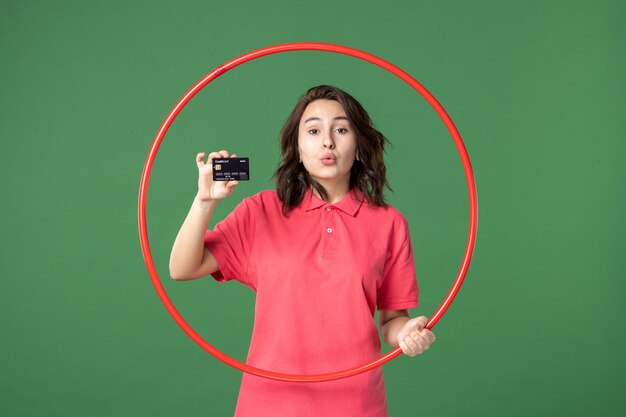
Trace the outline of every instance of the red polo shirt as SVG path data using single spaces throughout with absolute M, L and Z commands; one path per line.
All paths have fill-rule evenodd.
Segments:
M 220 270 L 211 275 L 219 282 L 237 280 L 256 292 L 255 321 L 247 362 L 253 366 L 278 372 L 304 374 L 316 374 L 342 370 L 369 362 L 382 354 L 377 327 L 373 318 L 375 310 L 396 310 L 418 307 L 418 292 L 411 241 L 407 222 L 398 210 L 390 206 L 386 209 L 369 205 L 360 192 L 353 190 L 336 204 L 329 204 L 317 197 L 309 190 L 300 205 L 286 217 L 282 215 L 282 205 L 275 190 L 266 190 L 243 200 L 228 216 L 205 235 L 205 246 L 217 260 Z M 382 370 L 378 368 L 343 380 L 314 383 L 299 383 L 275 381 L 244 373 L 235 414 L 236 417 L 319 417 L 330 416 L 379 417 L 388 416 Z

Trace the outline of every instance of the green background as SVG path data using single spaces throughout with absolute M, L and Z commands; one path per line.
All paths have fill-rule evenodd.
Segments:
M 441 102 L 459 129 L 471 158 L 478 187 L 480 217 L 476 252 L 464 285 L 452 307 L 434 329 L 438 341 L 424 355 L 414 358 L 402 356 L 384 365 L 390 416 L 617 416 L 625 413 L 625 338 L 623 330 L 626 259 L 626 171 L 625 4 L 619 1 L 417 1 L 377 2 L 320 0 L 315 2 L 161 1 L 3 1 L 0 22 L 2 235 L 0 295 L 2 304 L 0 359 L 0 416 L 229 416 L 234 412 L 241 374 L 213 358 L 188 338 L 167 313 L 148 277 L 138 240 L 137 197 L 144 161 L 161 121 L 186 90 L 217 66 L 251 50 L 280 43 L 306 41 L 335 43 L 367 51 L 391 62 L 415 77 Z M 402 211 L 410 224 L 418 274 L 421 307 L 411 315 L 429 315 L 439 306 L 459 268 L 467 236 L 468 202 L 464 175 L 454 143 L 439 118 L 422 97 L 396 77 L 365 61 L 325 52 L 302 51 L 267 56 L 227 72 L 196 96 L 175 121 L 160 149 L 152 173 L 148 201 L 148 225 L 152 253 L 164 286 L 180 313 L 208 342 L 244 361 L 253 320 L 254 293 L 237 283 L 220 285 L 209 279 L 175 283 L 168 275 L 169 251 L 197 190 L 196 152 L 225 149 L 251 158 L 251 178 L 218 208 L 210 227 L 243 198 L 273 186 L 271 176 L 278 161 L 277 134 L 299 96 L 311 86 L 323 83 L 338 85 L 359 99 L 392 143 L 386 157 L 393 193 L 387 193 L 388 201 Z

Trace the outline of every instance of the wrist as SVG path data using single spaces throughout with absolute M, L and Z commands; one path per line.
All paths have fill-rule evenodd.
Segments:
M 196 195 L 194 199 L 194 204 L 198 205 L 201 208 L 207 210 L 214 209 L 218 203 L 219 201 L 220 200 L 202 198 L 198 195 Z
M 398 335 L 405 325 L 410 319 L 410 317 L 404 316 L 399 316 L 389 321 L 385 324 L 381 330 L 385 343 L 393 348 L 399 348 Z

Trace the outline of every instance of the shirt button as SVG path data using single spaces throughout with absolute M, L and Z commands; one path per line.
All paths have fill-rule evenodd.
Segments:
M 329 206 L 327 209 L 328 213 L 329 212 L 332 210 Z
M 332 233 L 333 229 L 332 231 L 332 228 L 328 227 L 330 228 L 327 228 L 327 231 L 329 234 Z

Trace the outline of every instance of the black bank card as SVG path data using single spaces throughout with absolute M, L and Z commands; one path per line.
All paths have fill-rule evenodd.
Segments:
M 216 181 L 243 180 L 249 180 L 249 157 L 233 157 L 235 158 L 213 159 L 213 180 Z

